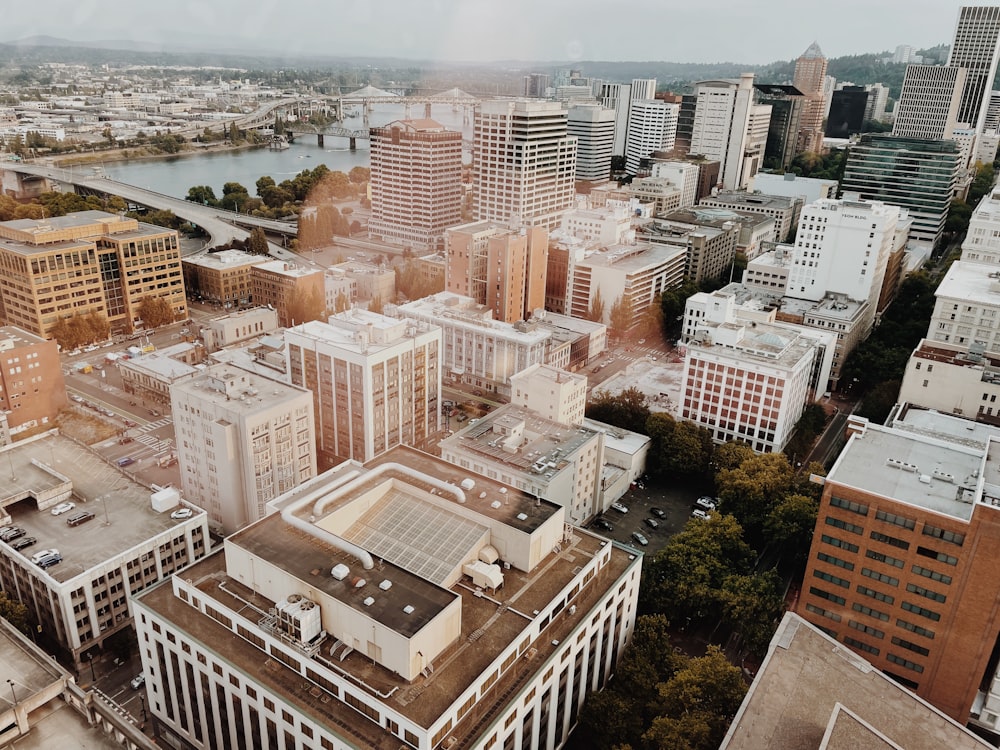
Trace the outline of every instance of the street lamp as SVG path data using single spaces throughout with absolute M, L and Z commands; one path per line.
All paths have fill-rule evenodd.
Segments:
M 17 706 L 17 701 L 15 689 L 13 680 L 7 678 L 7 682 L 10 687 L 12 693 L 13 701 L 14 705 Z
M 96 682 L 96 674 L 94 668 L 94 656 L 92 652 L 88 654 L 88 658 L 92 674 L 92 681 Z
M 142 722 L 144 723 L 147 719 L 147 715 L 146 708 L 145 699 L 144 695 L 140 694 L 139 698 L 141 703 L 142 713 Z

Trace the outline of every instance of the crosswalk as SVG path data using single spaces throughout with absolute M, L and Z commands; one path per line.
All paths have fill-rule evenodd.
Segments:
M 137 432 L 142 433 L 147 433 L 168 425 L 173 423 L 172 417 L 166 417 L 153 422 L 149 423 L 137 429 Z
M 153 453 L 156 454 L 169 450 L 171 445 L 170 441 L 158 439 L 154 436 L 146 434 L 142 434 L 135 438 L 136 441 L 145 446 Z

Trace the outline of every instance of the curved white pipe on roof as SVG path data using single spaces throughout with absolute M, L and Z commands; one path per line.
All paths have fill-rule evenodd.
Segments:
M 313 516 L 320 516 L 328 504 L 338 499 L 346 493 L 372 479 L 376 478 L 389 471 L 397 471 L 418 481 L 428 483 L 440 490 L 452 494 L 461 504 L 466 501 L 465 493 L 461 488 L 431 476 L 419 472 L 407 466 L 393 462 L 388 462 L 378 466 L 366 473 L 346 484 L 340 485 L 336 491 L 325 495 L 317 500 L 313 508 Z

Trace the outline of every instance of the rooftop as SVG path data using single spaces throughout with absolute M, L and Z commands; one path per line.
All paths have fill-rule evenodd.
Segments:
M 213 253 L 207 252 L 185 257 L 183 263 L 208 268 L 218 269 L 225 268 L 233 268 L 241 266 L 259 265 L 268 262 L 267 256 L 255 255 L 237 249 L 230 249 Z
M 868 423 L 863 431 L 852 436 L 829 473 L 827 480 L 968 522 L 972 515 L 976 486 L 983 462 L 983 449 L 959 444 L 944 437 L 919 434 Z
M 193 348 L 193 344 L 185 343 L 174 345 L 181 348 L 170 347 L 126 360 L 118 360 L 118 366 L 126 369 L 144 372 L 155 376 L 172 380 L 183 378 L 199 372 L 197 368 L 173 357 Z
M 775 210 L 791 210 L 797 203 L 801 203 L 801 199 L 791 197 L 770 195 L 737 191 L 728 191 L 722 190 L 717 195 L 707 196 L 701 199 L 700 204 L 705 205 L 712 203 L 741 206 L 750 211 L 765 208 Z
M 585 251 L 583 260 L 577 261 L 577 265 L 584 265 L 599 268 L 613 269 L 625 273 L 635 273 L 665 265 L 679 256 L 687 254 L 684 246 L 671 246 L 646 242 L 641 242 L 633 245 L 611 245 L 605 249 Z
M 312 339 L 318 343 L 358 354 L 371 355 L 396 347 L 418 335 L 438 329 L 425 322 L 417 322 L 407 318 L 394 318 L 357 308 L 330 316 L 328 323 L 312 321 L 286 329 L 286 338 L 299 336 Z
M 263 262 L 253 267 L 257 269 L 273 274 L 295 278 L 299 278 L 318 274 L 322 275 L 323 271 L 316 269 L 293 265 L 285 261 L 277 260 Z
M 396 314 L 403 316 L 412 315 L 420 319 L 437 321 L 441 326 L 456 326 L 462 328 L 489 329 L 495 337 L 514 339 L 528 345 L 541 343 L 551 336 L 550 331 L 534 322 L 512 324 L 492 319 L 492 309 L 476 302 L 472 298 L 466 297 L 450 292 L 443 291 L 396 307 Z
M 33 553 L 46 548 L 56 548 L 62 553 L 63 562 L 47 570 L 47 574 L 62 583 L 170 529 L 189 522 L 171 520 L 169 513 L 157 513 L 151 506 L 152 490 L 136 482 L 121 470 L 75 442 L 53 431 L 3 448 L 6 460 L 0 458 L 4 474 L 10 468 L 11 474 L 3 479 L 0 502 L 11 515 L 13 524 L 20 526 L 39 541 L 22 552 L 8 551 L 12 555 L 22 554 L 29 558 Z M 96 515 L 95 520 L 80 527 L 68 527 L 65 516 L 54 516 L 47 510 L 38 510 L 34 495 L 63 485 L 67 480 L 72 484 L 72 499 L 77 505 L 77 510 L 92 510 Z
M 965 260 L 952 263 L 934 294 L 939 300 L 943 298 L 960 300 L 965 304 L 973 303 L 995 307 L 1000 299 L 1000 273 L 995 266 Z
M 857 655 L 793 613 L 786 613 L 770 644 L 769 651 L 719 750 L 757 750 L 762 747 L 793 750 L 905 748 L 909 750 L 985 750 L 992 747 Z
M 0 350 L 8 348 L 46 344 L 47 340 L 43 338 L 19 328 L 15 326 L 0 326 Z
M 184 394 L 196 397 L 202 404 L 210 404 L 221 407 L 228 413 L 250 414 L 278 406 L 286 401 L 299 399 L 307 390 L 239 368 L 227 363 L 221 363 L 209 367 L 201 374 L 172 386 L 172 395 L 180 396 Z

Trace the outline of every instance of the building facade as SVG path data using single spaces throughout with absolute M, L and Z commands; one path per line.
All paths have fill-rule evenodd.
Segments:
M 254 255 L 240 250 L 230 249 L 212 253 L 202 253 L 183 259 L 182 264 L 186 290 L 189 295 L 197 300 L 221 305 L 225 309 L 240 309 L 252 304 L 252 285 L 250 271 L 251 267 L 265 263 L 271 260 L 266 256 Z
M 575 180 L 599 182 L 609 179 L 611 171 L 611 160 L 614 148 L 615 132 L 615 113 L 613 109 L 609 109 L 596 104 L 574 104 L 569 107 L 567 118 L 567 134 L 577 139 L 577 151 L 575 173 Z
M 899 100 L 894 111 L 892 136 L 934 139 L 950 138 L 958 122 L 957 118 L 965 85 L 966 72 L 964 68 L 946 66 L 908 65 L 906 71 Z
M 460 131 L 450 131 L 432 119 L 395 121 L 383 127 L 371 128 L 371 218 L 368 224 L 369 235 L 377 239 L 423 249 L 440 249 L 443 245 L 445 228 L 461 223 L 462 192 L 462 135 Z
M 55 419 L 59 411 L 68 404 L 63 373 L 59 358 L 59 348 L 55 341 L 47 340 L 13 326 L 1 326 L 0 331 L 0 411 L 5 414 L 7 427 L 12 435 L 28 429 L 47 425 Z
M 804 95 L 805 100 L 799 127 L 796 152 L 804 151 L 818 153 L 822 152 L 823 124 L 826 114 L 825 97 L 823 92 L 827 69 L 827 60 L 818 45 L 814 41 L 796 61 L 793 82 L 794 87 Z
M 634 175 L 649 169 L 649 163 L 654 152 L 672 150 L 675 142 L 679 105 L 653 99 L 633 99 L 629 113 L 628 133 L 625 146 L 626 168 L 628 173 Z
M 973 128 L 980 133 L 984 131 L 984 123 L 992 87 L 1000 57 L 1000 6 L 964 6 L 960 8 L 948 61 L 949 67 L 966 69 L 966 75 L 957 120 Z
M 321 315 L 325 305 L 324 275 L 322 271 L 292 265 L 283 261 L 269 261 L 262 264 L 253 265 L 250 270 L 251 296 L 256 305 L 269 306 L 277 311 L 280 325 L 284 327 L 303 322 L 303 318 Z

